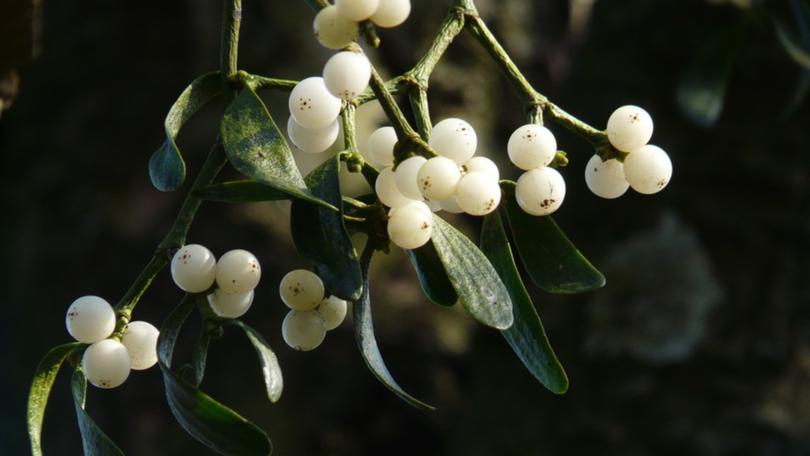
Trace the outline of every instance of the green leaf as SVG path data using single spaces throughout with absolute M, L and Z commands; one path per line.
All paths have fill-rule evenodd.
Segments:
M 532 216 L 523 211 L 515 201 L 515 183 L 510 181 L 502 181 L 503 197 L 501 208 L 505 209 L 514 238 L 515 246 L 519 257 L 532 281 L 544 291 L 557 294 L 571 294 L 580 293 L 603 287 L 606 279 L 577 249 L 559 228 L 550 216 Z
M 782 22 L 775 18 L 773 18 L 774 26 L 780 43 L 787 54 L 796 64 L 806 70 L 810 70 L 810 51 L 797 41 L 787 27 Z
M 223 146 L 232 165 L 240 172 L 257 181 L 270 186 L 293 197 L 315 203 L 337 211 L 336 207 L 313 195 L 308 189 L 296 165 L 289 147 L 264 104 L 252 89 L 246 86 L 227 108 L 221 121 L 221 135 Z
M 409 258 L 416 272 L 421 288 L 428 299 L 435 304 L 446 306 L 451 306 L 455 304 L 458 299 L 458 295 L 449 279 L 442 263 L 435 248 L 431 242 L 419 248 L 412 250 L 407 250 Z
M 82 439 L 84 454 L 86 456 L 99 456 L 124 455 L 121 449 L 113 442 L 109 438 L 98 426 L 85 410 L 85 400 L 87 383 L 86 378 L 78 367 L 73 374 L 71 385 L 72 393 L 78 422 Z
M 199 387 L 203 380 L 207 363 L 207 357 L 211 339 L 211 333 L 204 326 L 199 335 L 192 354 L 192 361 L 188 373 L 180 371 L 182 377 L 190 381 L 195 386 Z
M 193 195 L 205 200 L 230 203 L 241 203 L 283 200 L 290 199 L 289 195 L 274 188 L 256 181 L 248 180 L 239 180 L 213 184 L 199 189 L 193 192 Z
M 478 321 L 488 326 L 498 329 L 507 329 L 513 324 L 512 305 L 508 291 L 488 259 L 472 241 L 434 213 L 434 227 L 431 240 L 443 265 L 449 280 L 456 292 L 462 305 Z
M 291 231 L 293 240 L 300 255 L 312 262 L 316 273 L 321 277 L 328 292 L 346 300 L 356 300 L 362 291 L 363 283 L 360 267 L 356 252 L 343 222 L 342 211 L 334 211 L 300 201 L 294 201 L 291 210 Z M 340 164 L 338 156 L 327 160 L 307 176 L 306 183 L 316 196 L 337 207 L 342 206 L 338 172 Z
M 42 358 L 37 367 L 30 387 L 27 410 L 27 424 L 32 454 L 38 456 L 42 456 L 41 443 L 41 434 L 44 416 L 51 390 L 59 370 L 67 357 L 83 344 L 75 342 L 54 347 Z
M 170 109 L 164 122 L 166 140 L 160 148 L 154 152 L 149 161 L 149 175 L 154 187 L 161 191 L 174 191 L 184 182 L 186 172 L 184 160 L 175 142 L 176 137 L 182 127 L 190 117 L 208 102 L 220 93 L 222 84 L 219 72 L 212 72 L 195 79 L 180 95 Z
M 676 99 L 681 110 L 690 120 L 703 127 L 713 126 L 719 118 L 723 108 L 725 98 L 727 83 L 731 75 L 736 57 L 740 31 L 736 29 L 721 29 L 705 41 L 698 50 L 682 77 L 677 90 Z
M 271 402 L 277 402 L 280 398 L 283 388 L 283 381 L 281 369 L 276 356 L 264 338 L 256 330 L 249 326 L 238 320 L 230 320 L 228 323 L 242 329 L 254 347 L 259 358 L 268 397 Z
M 557 394 L 566 393 L 569 384 L 567 376 L 550 345 L 541 320 L 530 298 L 517 269 L 500 215 L 497 211 L 485 216 L 481 236 L 481 248 L 493 265 L 509 291 L 513 305 L 514 323 L 510 328 L 501 332 L 509 345 L 531 374 L 548 389 Z
M 356 339 L 361 354 L 366 364 L 376 378 L 391 391 L 407 403 L 416 408 L 426 410 L 434 410 L 434 407 L 415 398 L 403 390 L 393 378 L 384 362 L 375 338 L 372 319 L 369 282 L 369 268 L 373 249 L 367 245 L 362 262 L 362 272 L 364 279 L 364 285 L 360 299 L 354 302 L 353 309 L 353 315 Z
M 192 298 L 187 295 L 186 299 L 171 313 L 161 328 L 158 344 L 159 365 L 163 374 L 167 402 L 178 423 L 192 436 L 216 452 L 226 455 L 269 455 L 272 451 L 272 445 L 267 435 L 258 427 L 229 408 L 221 404 L 192 385 L 171 369 L 173 351 L 180 329 L 194 307 L 196 298 Z

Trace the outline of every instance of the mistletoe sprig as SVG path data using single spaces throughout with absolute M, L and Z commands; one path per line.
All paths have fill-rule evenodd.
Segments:
M 186 243 L 187 234 L 202 201 L 251 202 L 291 199 L 291 233 L 299 254 L 311 263 L 312 270 L 293 270 L 280 281 L 280 299 L 291 309 L 281 325 L 284 342 L 298 350 L 312 350 L 322 343 L 328 331 L 341 325 L 351 300 L 357 347 L 370 370 L 384 385 L 414 408 L 434 408 L 404 391 L 388 370 L 377 345 L 372 322 L 369 271 L 375 253 L 389 251 L 391 243 L 406 250 L 427 299 L 441 306 L 460 304 L 480 323 L 499 330 L 531 374 L 549 390 L 560 395 L 568 390 L 568 379 L 554 352 L 515 263 L 513 252 L 517 252 L 531 281 L 545 292 L 571 294 L 603 287 L 605 279 L 562 232 L 549 215 L 561 207 L 567 184 L 557 169 L 569 163 L 544 121 L 548 120 L 576 133 L 595 148 L 585 168 L 585 183 L 597 197 L 617 198 L 630 188 L 649 195 L 666 187 L 673 171 L 667 154 L 649 143 L 653 129 L 652 117 L 640 107 L 624 106 L 612 113 L 604 132 L 585 123 L 553 104 L 529 83 L 479 15 L 472 0 L 455 0 L 427 51 L 410 70 L 385 82 L 362 51 L 358 37 L 375 47 L 380 44 L 374 27 L 396 27 L 409 17 L 410 0 L 313 0 L 315 36 L 322 45 L 339 51 L 326 62 L 323 75 L 292 81 L 251 74 L 238 69 L 237 52 L 242 13 L 241 0 L 224 0 L 220 70 L 197 77 L 179 96 L 165 119 L 166 142 L 149 159 L 149 177 L 159 191 L 177 191 L 186 179 L 185 161 L 175 139 L 181 128 L 203 105 L 220 96 L 226 103 L 219 133 L 172 226 L 138 277 L 114 307 L 98 296 L 83 296 L 70 305 L 65 323 L 75 342 L 53 348 L 38 365 L 29 396 L 28 425 L 33 455 L 42 455 L 40 435 L 49 394 L 60 367 L 67 361 L 74 366 L 72 388 L 85 454 L 123 454 L 84 410 L 87 381 L 99 388 L 117 388 L 134 371 L 158 365 L 163 375 L 167 404 L 180 425 L 194 438 L 222 455 L 271 454 L 272 445 L 265 431 L 198 389 L 205 375 L 207 348 L 228 326 L 240 329 L 253 344 L 262 368 L 269 401 L 280 399 L 284 381 L 275 355 L 261 335 L 239 319 L 250 309 L 262 271 L 257 257 L 238 248 L 217 258 L 205 246 Z M 432 123 L 427 95 L 431 74 L 447 49 L 466 29 L 498 64 L 523 101 L 528 123 L 516 128 L 505 147 L 512 164 L 524 171 L 517 182 L 502 180 L 495 162 L 476 154 L 477 138 L 473 125 L 455 118 Z M 161 271 L 170 265 L 172 279 L 186 294 L 159 330 L 147 322 L 131 321 L 137 304 Z M 343 149 L 306 176 L 301 176 L 289 144 L 256 91 L 290 91 L 287 137 L 302 154 L 328 150 L 343 130 Z M 391 124 L 372 133 L 367 157 L 359 152 L 355 131 L 356 107 L 377 99 Z M 173 351 L 181 329 L 196 307 L 205 322 L 189 364 L 174 363 Z M 480 240 L 476 244 L 438 215 L 440 211 L 484 217 Z M 342 194 L 338 177 L 341 166 L 364 177 L 375 191 L 355 199 Z M 247 176 L 244 180 L 216 182 L 226 164 Z M 396 96 L 406 96 L 414 115 L 411 123 L 399 107 Z M 349 235 L 364 232 L 367 242 L 359 256 Z

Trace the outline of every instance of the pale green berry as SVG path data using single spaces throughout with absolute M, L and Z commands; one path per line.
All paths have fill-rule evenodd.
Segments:
M 462 119 L 454 118 L 449 118 L 441 121 L 433 127 L 429 141 L 429 145 L 439 154 L 454 160 L 457 164 L 462 164 L 470 160 L 475 153 L 477 146 L 477 136 L 475 131 L 471 125 Z
M 315 309 L 321 302 L 325 295 L 324 284 L 318 275 L 310 271 L 302 269 L 299 269 L 288 272 L 282 279 L 279 286 L 280 296 L 283 302 L 291 309 L 305 311 Z
M 497 208 L 501 198 L 501 190 L 497 180 L 491 178 L 493 177 L 487 173 L 475 171 L 464 175 L 458 183 L 455 194 L 455 199 L 461 209 L 468 214 L 478 216 L 482 216 L 492 212 Z
M 297 310 L 290 310 L 284 319 L 282 325 L 282 335 L 285 342 L 292 348 L 302 351 L 309 351 L 318 347 L 324 340 L 326 333 L 326 327 L 322 318 L 316 310 L 303 311 Z
M 183 290 L 190 293 L 199 293 L 207 290 L 213 285 L 215 277 L 216 260 L 212 252 L 202 245 L 195 244 L 191 244 L 182 247 L 177 251 L 173 257 L 171 264 L 171 275 L 176 285 Z
M 371 65 L 368 59 L 364 54 L 357 52 L 344 51 L 336 54 L 331 57 L 324 66 L 323 75 L 324 83 L 331 94 L 339 98 L 347 101 L 356 97 L 368 87 L 371 74 Z
M 358 32 L 358 23 L 339 14 L 337 6 L 329 5 L 318 12 L 315 17 L 313 23 L 313 31 L 320 44 L 330 49 L 341 49 L 349 45 L 357 38 Z
M 121 342 L 111 339 L 105 339 L 94 343 L 85 350 L 82 359 L 82 371 L 89 382 L 94 386 L 105 389 L 115 388 L 123 383 L 129 376 L 131 367 L 130 362 L 130 357 L 126 348 Z
M 461 172 L 457 163 L 447 157 L 437 156 L 426 161 L 420 168 L 417 174 L 417 182 L 422 196 L 429 199 L 436 200 L 440 200 L 448 198 L 454 194 L 456 186 L 461 178 Z
M 73 338 L 80 342 L 88 344 L 97 342 L 110 336 L 115 329 L 116 321 L 116 315 L 114 310 L 110 304 L 105 300 L 97 296 L 84 296 L 77 299 L 70 305 L 66 314 L 66 326 L 69 333 Z
M 229 292 L 222 289 L 218 289 L 207 296 L 207 300 L 214 313 L 219 317 L 232 319 L 242 317 L 250 308 L 254 298 L 254 289 L 244 293 L 239 293 Z
M 158 361 L 157 350 L 157 343 L 159 336 L 159 330 L 151 324 L 145 321 L 135 321 L 128 323 L 121 338 L 121 343 L 125 346 L 129 356 L 131 369 L 138 370 L 145 370 L 155 365 Z
M 629 152 L 647 144 L 651 138 L 653 133 L 653 122 L 651 116 L 643 109 L 637 106 L 627 105 L 619 108 L 612 113 L 608 120 L 606 130 L 609 141 L 615 148 L 621 151 Z
M 412 156 L 401 162 L 395 169 L 395 179 L 397 187 L 402 195 L 413 200 L 422 200 L 423 196 L 420 190 L 417 177 L 420 167 L 427 161 L 424 157 L 418 156 Z
M 673 170 L 671 161 L 667 153 L 657 146 L 651 145 L 645 145 L 630 152 L 624 159 L 624 170 L 627 181 L 632 188 L 636 191 L 643 194 L 653 194 L 658 192 L 667 186 L 671 179 Z
M 226 253 L 217 261 L 216 268 L 216 282 L 219 288 L 226 291 L 234 293 L 246 293 L 254 289 L 258 284 L 261 277 L 261 268 L 258 260 L 251 252 L 241 249 L 235 249 Z
M 396 245 L 404 249 L 414 249 L 420 247 L 428 242 L 431 237 L 434 223 L 432 213 L 427 206 L 421 203 L 424 207 L 413 204 L 400 207 L 392 211 L 388 219 L 387 230 L 390 240 Z
M 629 187 L 625 178 L 624 167 L 622 163 L 615 159 L 604 161 L 597 155 L 593 155 L 587 164 L 585 170 L 585 176 L 586 184 L 593 194 L 602 198 L 609 199 L 614 199 L 619 197 L 625 193 Z
M 494 181 L 499 181 L 500 175 L 498 167 L 491 159 L 482 156 L 478 156 L 470 159 L 461 166 L 464 173 L 477 172 L 482 172 L 490 176 Z
M 318 307 L 317 310 L 324 322 L 326 330 L 332 330 L 338 327 L 342 323 L 346 316 L 347 312 L 347 302 L 335 296 L 329 296 L 328 298 L 324 299 Z
M 411 9 L 411 0 L 380 0 L 378 7 L 369 19 L 378 27 L 387 28 L 396 27 L 404 22 L 409 16 Z
M 554 169 L 549 167 L 542 167 L 525 172 L 519 178 L 516 185 L 516 199 L 520 207 L 529 214 L 539 216 L 548 215 L 556 211 L 562 205 L 566 191 L 565 179 Z
M 517 167 L 524 170 L 529 170 L 549 165 L 555 157 L 557 150 L 557 144 L 556 139 L 551 131 L 547 128 L 543 126 L 535 124 L 527 124 L 518 128 L 513 132 L 508 141 L 507 150 L 510 160 Z
M 340 15 L 350 20 L 357 21 L 362 21 L 368 19 L 378 8 L 381 0 L 335 0 L 335 5 Z

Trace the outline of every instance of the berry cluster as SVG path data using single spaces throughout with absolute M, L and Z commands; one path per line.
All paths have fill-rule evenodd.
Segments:
M 279 290 L 282 301 L 291 309 L 285 317 L 282 324 L 282 337 L 288 345 L 296 350 L 309 351 L 318 347 L 323 341 L 327 331 L 337 328 L 343 321 L 347 313 L 347 302 L 335 296 L 326 296 L 324 284 L 318 275 L 308 270 L 300 269 L 288 272 L 281 280 Z
M 199 293 L 208 292 L 207 299 L 211 308 L 216 315 L 223 318 L 238 318 L 248 311 L 253 301 L 255 288 L 258 284 L 261 277 L 261 267 L 255 256 L 246 250 L 237 249 L 229 251 L 216 260 L 212 252 L 202 245 L 192 244 L 183 247 L 176 252 L 171 263 L 171 275 L 176 285 L 188 293 Z M 215 283 L 217 288 L 211 290 Z
M 516 191 L 516 199 L 520 207 L 527 213 L 538 216 L 551 214 L 559 208 L 564 200 L 566 189 L 565 182 L 560 173 L 550 166 L 557 153 L 557 142 L 555 137 L 549 129 L 539 124 L 528 124 L 517 128 L 511 135 L 507 144 L 507 150 L 510 161 L 517 167 L 525 171 L 517 180 Z
M 368 142 L 368 152 L 371 159 L 383 167 L 375 183 L 375 190 L 381 202 L 390 208 L 388 230 L 391 241 L 402 248 L 413 249 L 425 244 L 430 238 L 432 230 L 432 211 L 444 210 L 453 213 L 464 212 L 478 217 L 496 210 L 501 198 L 498 167 L 486 157 L 473 157 L 477 147 L 477 136 L 472 126 L 462 119 L 448 118 L 434 125 L 428 144 L 440 155 L 429 159 L 419 156 L 412 156 L 402 161 L 394 169 L 394 147 L 398 139 L 392 127 L 382 127 L 371 135 Z
M 121 385 L 128 377 L 131 370 L 146 370 L 157 363 L 157 342 L 159 330 L 146 321 L 134 321 L 127 324 L 119 338 L 113 335 L 116 325 L 116 314 L 112 306 L 105 300 L 97 296 L 84 296 L 75 300 L 68 309 L 66 316 L 66 326 L 70 335 L 79 342 L 90 344 L 83 354 L 82 369 L 88 381 L 96 387 L 108 389 Z
M 292 90 L 289 99 L 290 118 L 288 119 L 287 132 L 292 143 L 301 150 L 308 153 L 320 153 L 329 148 L 338 137 L 340 128 L 338 119 L 341 108 L 341 100 L 348 101 L 360 94 L 367 88 L 371 74 L 371 64 L 363 53 L 344 51 L 335 54 L 325 64 L 322 77 L 309 77 L 299 82 Z
M 358 35 L 358 21 L 369 20 L 377 26 L 385 28 L 395 27 L 403 23 L 409 15 L 411 10 L 411 0 L 335 0 L 335 4 L 321 9 L 315 17 L 313 24 L 313 30 L 316 37 L 323 46 L 332 49 L 342 49 L 355 41 Z
M 608 141 L 618 150 L 627 153 L 622 164 L 615 159 L 604 161 L 596 155 L 590 159 L 585 170 L 585 177 L 588 188 L 595 194 L 603 198 L 612 199 L 623 195 L 629 187 L 642 194 L 654 194 L 666 187 L 672 177 L 672 165 L 667 153 L 657 146 L 648 144 L 653 132 L 653 122 L 651 116 L 643 109 L 636 106 L 628 105 L 617 108 L 608 119 L 607 128 Z

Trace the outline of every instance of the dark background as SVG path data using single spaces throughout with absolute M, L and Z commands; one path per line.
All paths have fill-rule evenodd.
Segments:
M 569 158 L 567 201 L 554 218 L 608 279 L 605 289 L 579 296 L 549 296 L 530 287 L 550 338 L 572 381 L 569 393 L 559 397 L 548 392 L 530 376 L 497 333 L 475 324 L 460 308 L 437 308 L 422 298 L 412 269 L 400 251 L 375 259 L 372 288 L 377 336 L 389 368 L 407 391 L 439 407 L 435 413 L 416 412 L 389 392 L 368 373 L 355 347 L 350 321 L 332 333 L 318 350 L 302 354 L 285 347 L 279 332 L 285 309 L 275 290 L 284 272 L 305 265 L 292 248 L 284 204 L 229 206 L 213 203 L 203 206 L 188 238 L 220 254 L 234 247 L 255 251 L 265 269 L 254 307 L 244 318 L 274 346 L 284 371 L 285 389 L 280 404 L 267 403 L 253 350 L 241 334 L 230 331 L 212 347 L 203 389 L 268 430 L 279 455 L 541 455 L 552 454 L 661 455 L 810 455 L 810 280 L 808 199 L 810 116 L 807 102 L 786 114 L 799 73 L 779 45 L 767 16 L 734 6 L 700 1 L 604 0 L 596 3 L 589 21 L 569 12 L 568 1 L 480 0 L 479 9 L 536 87 L 569 111 L 601 129 L 614 108 L 631 102 L 648 108 L 657 123 L 653 141 L 670 152 L 675 170 L 671 186 L 652 198 L 629 193 L 616 201 L 597 200 L 585 187 L 582 168 L 592 152 L 580 139 L 552 126 Z M 151 188 L 146 171 L 147 158 L 162 141 L 162 118 L 178 93 L 195 76 L 217 67 L 220 4 L 214 1 L 87 2 L 45 2 L 40 59 L 20 68 L 21 86 L 15 105 L 1 119 L 3 244 L 0 295 L 2 349 L 0 454 L 28 453 L 24 414 L 27 389 L 37 361 L 51 347 L 69 340 L 62 321 L 65 310 L 75 297 L 92 292 L 114 302 L 123 294 L 170 225 L 183 193 L 163 194 Z M 434 119 L 455 115 L 468 119 L 479 131 L 481 152 L 496 158 L 506 171 L 505 146 L 509 133 L 523 121 L 523 106 L 472 38 L 463 34 L 432 78 L 431 100 Z M 210 454 L 175 423 L 165 403 L 158 368 L 135 374 L 118 390 L 89 390 L 88 408 L 99 424 L 129 454 Z M 303 1 L 245 0 L 240 66 L 250 72 L 299 79 L 319 72 L 330 52 L 318 46 L 310 32 L 313 13 Z M 712 128 L 697 127 L 677 108 L 676 91 L 686 69 L 718 29 L 742 27 L 722 116 Z M 417 1 L 405 26 L 380 32 L 384 44 L 371 58 L 390 75 L 409 68 L 429 42 L 450 1 Z M 80 454 L 81 446 L 66 375 L 63 371 L 53 389 L 42 438 L 46 454 Z M 209 106 L 182 133 L 179 141 L 193 175 L 213 138 L 222 106 Z M 135 317 L 160 324 L 181 295 L 164 272 L 138 307 Z M 281 125 L 286 121 L 286 97 L 269 93 L 265 99 Z M 380 120 L 370 111 L 360 114 L 367 130 Z M 196 337 L 193 324 L 181 343 L 186 353 Z M 787 13 L 786 1 L 765 4 L 778 14 Z M 475 230 L 475 220 L 457 220 Z

